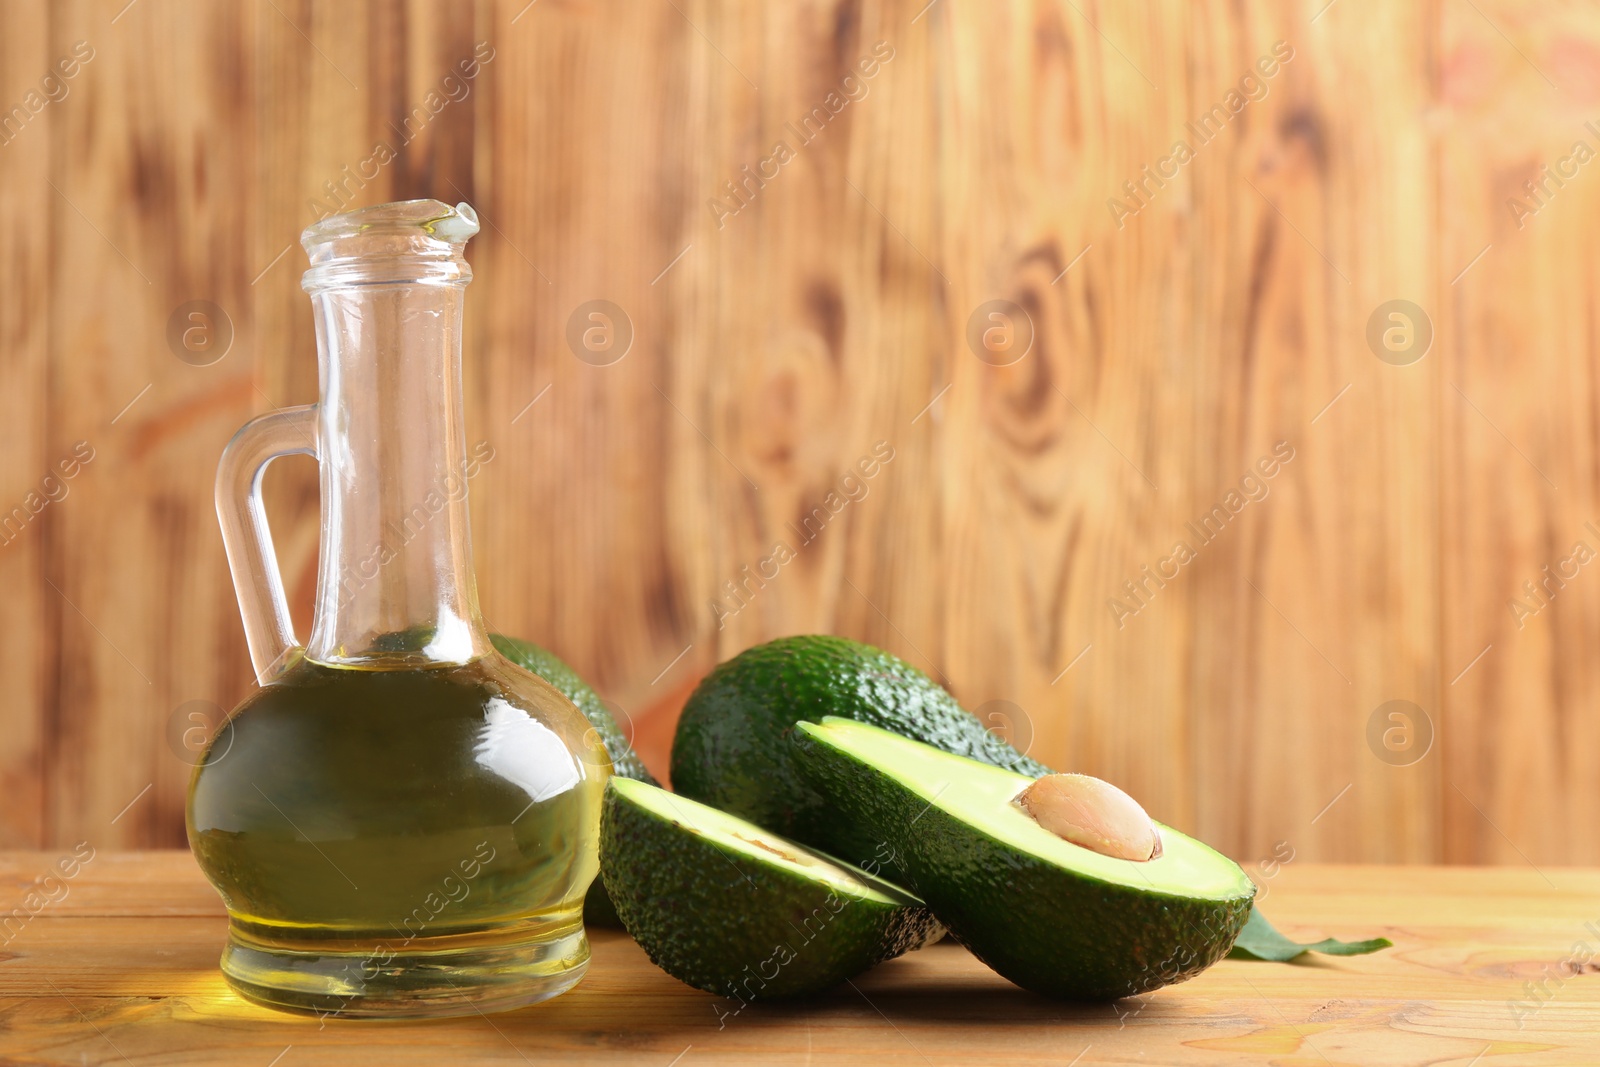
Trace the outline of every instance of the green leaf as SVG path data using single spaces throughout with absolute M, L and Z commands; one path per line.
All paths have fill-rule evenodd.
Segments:
M 1331 938 L 1311 943 L 1297 943 L 1287 938 L 1274 927 L 1258 909 L 1252 908 L 1246 924 L 1229 955 L 1232 959 L 1248 959 L 1275 962 L 1287 962 L 1307 952 L 1317 952 L 1330 955 L 1347 956 L 1367 954 L 1392 946 L 1392 941 L 1382 937 L 1356 942 L 1345 942 Z

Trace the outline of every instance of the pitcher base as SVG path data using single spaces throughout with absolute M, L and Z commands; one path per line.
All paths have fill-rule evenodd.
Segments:
M 308 938 L 300 931 L 233 919 L 220 965 L 229 984 L 248 1001 L 277 1010 L 343 1018 L 416 1018 L 460 1016 L 509 1010 L 554 997 L 574 987 L 586 971 L 590 951 L 581 923 L 552 931 L 549 922 L 528 921 L 474 933 L 419 937 L 400 947 L 374 938 Z

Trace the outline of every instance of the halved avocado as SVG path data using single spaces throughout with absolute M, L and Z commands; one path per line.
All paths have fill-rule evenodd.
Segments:
M 884 960 L 919 947 L 943 933 L 923 903 L 896 886 L 718 810 L 641 782 L 613 777 L 607 785 L 601 820 L 601 873 L 624 926 L 657 965 L 690 986 L 741 1001 L 805 995 L 823 990 Z
M 889 854 L 906 885 L 921 896 L 958 941 L 1005 978 L 1043 995 L 1067 999 L 1106 1000 L 1140 994 L 1195 975 L 1227 954 L 1249 915 L 1254 886 L 1238 865 L 1196 840 L 1160 824 L 1162 854 L 1145 862 L 1112 858 L 1065 841 L 1041 826 L 1013 800 L 1034 778 L 958 756 L 860 722 L 830 717 L 796 727 L 795 762 L 835 813 L 828 838 L 817 843 L 848 859 Z

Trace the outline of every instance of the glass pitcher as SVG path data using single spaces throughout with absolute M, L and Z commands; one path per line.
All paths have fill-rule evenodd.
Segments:
M 472 276 L 462 250 L 479 225 L 471 207 L 421 199 L 350 212 L 312 225 L 301 238 L 312 264 L 302 280 L 314 307 L 320 364 L 320 403 L 268 413 L 244 425 L 222 454 L 215 491 L 222 532 L 259 687 L 231 715 L 194 770 L 187 805 L 188 838 L 200 866 L 222 895 L 231 920 L 221 970 L 240 995 L 273 1008 L 366 1017 L 466 1014 L 514 1007 L 558 995 L 580 980 L 590 955 L 580 915 L 585 892 L 597 871 L 599 800 L 611 763 L 583 717 L 557 690 L 494 651 L 480 616 L 469 541 L 466 481 L 487 456 L 466 451 L 461 390 L 461 328 L 464 291 Z M 296 641 L 261 501 L 262 473 L 272 458 L 299 453 L 319 459 L 321 489 L 321 544 L 315 614 L 308 644 Z

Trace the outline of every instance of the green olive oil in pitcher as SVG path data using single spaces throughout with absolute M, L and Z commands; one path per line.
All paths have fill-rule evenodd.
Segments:
M 470 207 L 414 200 L 334 216 L 309 228 L 301 238 L 312 263 L 304 281 L 315 311 L 322 387 L 318 404 L 270 413 L 247 424 L 225 450 L 216 481 L 218 512 L 259 686 L 231 715 L 194 770 L 188 802 L 188 839 L 202 869 L 222 895 L 231 919 L 222 972 L 240 995 L 273 1008 L 354 1017 L 420 1017 L 508 1009 L 560 994 L 581 979 L 589 954 L 581 917 L 584 895 L 597 870 L 599 805 L 610 761 L 580 713 L 557 690 L 494 651 L 481 619 L 472 567 L 465 490 L 475 467 L 465 448 L 460 380 L 462 300 L 471 275 L 462 248 L 479 227 Z M 302 647 L 294 636 L 261 502 L 261 473 L 271 458 L 294 453 L 314 454 L 320 464 L 322 523 L 316 608 L 310 638 Z

